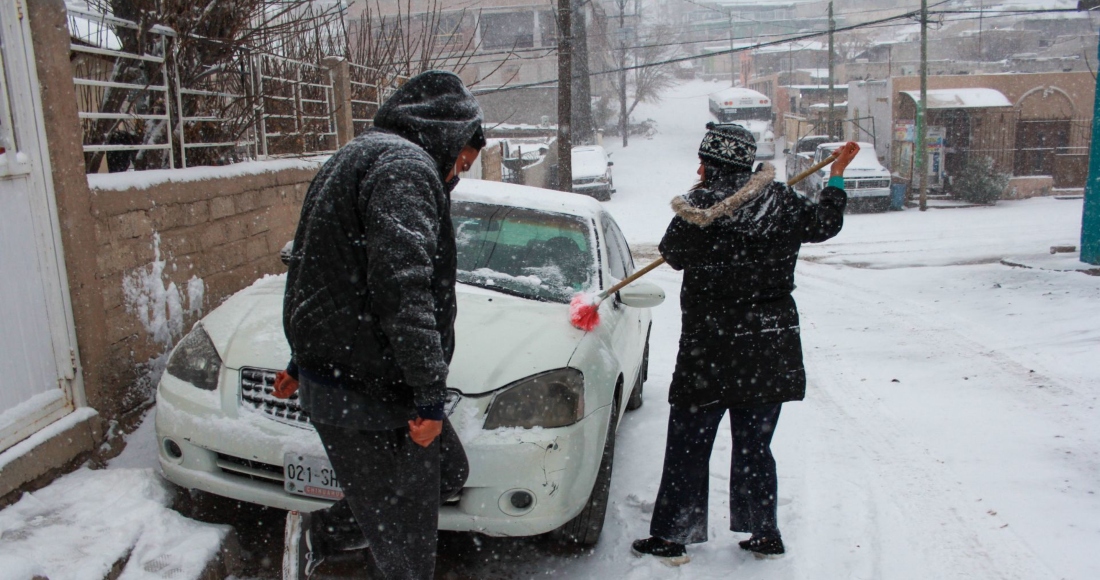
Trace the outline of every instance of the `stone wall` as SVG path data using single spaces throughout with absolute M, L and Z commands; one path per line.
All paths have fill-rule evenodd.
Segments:
M 195 321 L 231 295 L 263 275 L 285 272 L 278 251 L 292 238 L 306 190 L 319 164 L 307 161 L 278 161 L 240 164 L 223 168 L 206 168 L 88 176 L 95 233 L 95 290 L 101 295 L 106 321 L 103 331 L 91 339 L 103 342 L 94 351 L 106 353 L 104 361 L 83 361 L 100 367 L 100 381 L 85 385 L 89 404 L 108 417 L 116 416 L 144 403 L 153 391 L 149 379 L 163 363 L 163 356 L 191 327 Z

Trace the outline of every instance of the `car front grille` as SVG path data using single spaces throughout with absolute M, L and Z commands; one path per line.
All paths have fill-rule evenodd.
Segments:
M 300 408 L 298 393 L 293 394 L 289 399 L 280 399 L 273 396 L 275 377 L 278 371 L 269 369 L 247 368 L 240 369 L 240 386 L 241 406 L 248 409 L 261 413 L 275 420 L 289 424 L 302 427 L 309 425 L 309 418 L 307 413 Z
M 282 466 L 268 464 L 256 461 L 239 458 L 218 452 L 216 465 L 224 472 L 254 480 L 276 482 L 282 485 L 284 481 L 284 471 Z
M 845 182 L 845 189 L 888 189 L 891 185 L 891 181 L 888 179 L 847 179 Z

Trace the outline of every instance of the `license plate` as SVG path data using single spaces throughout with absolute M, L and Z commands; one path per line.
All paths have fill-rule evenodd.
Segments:
M 335 472 L 328 460 L 324 458 L 293 453 L 285 453 L 284 458 L 284 487 L 287 492 L 313 497 L 335 500 L 343 499 L 344 495 L 336 477 Z

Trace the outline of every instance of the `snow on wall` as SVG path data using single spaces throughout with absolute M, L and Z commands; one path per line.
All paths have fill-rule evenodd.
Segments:
M 103 174 L 88 174 L 88 186 L 94 190 L 123 191 L 137 189 L 146 189 L 167 183 L 185 183 L 234 178 L 266 173 L 297 169 L 315 171 L 328 157 L 313 157 L 262 161 L 246 162 L 223 166 L 141 171 L 133 171 Z
M 6 450 L 0 454 L 0 470 L 4 469 L 10 462 L 29 453 L 42 444 L 78 424 L 85 421 L 98 414 L 95 410 L 89 407 L 82 407 L 38 431 L 26 439 Z M 4 529 L 0 524 L 0 538 Z
M 164 273 L 169 260 L 161 255 L 159 233 L 153 232 L 153 261 L 126 274 L 122 281 L 125 311 L 137 318 L 150 338 L 162 348 L 162 352 L 143 365 L 140 386 L 148 389 L 157 382 L 167 363 L 167 355 L 185 330 L 184 315 L 194 319 L 201 316 L 205 285 L 202 279 L 194 275 L 187 283 L 187 304 L 185 308 L 183 293 Z

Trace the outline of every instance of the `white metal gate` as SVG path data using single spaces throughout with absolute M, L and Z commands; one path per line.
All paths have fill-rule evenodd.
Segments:
M 75 375 L 76 355 L 71 313 L 59 249 L 61 248 L 39 97 L 30 33 L 22 0 L 0 2 L 0 452 L 71 411 L 80 401 L 74 397 L 80 392 Z

